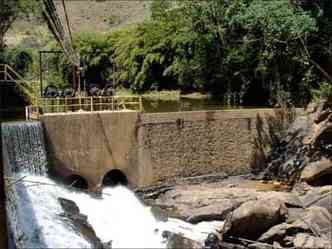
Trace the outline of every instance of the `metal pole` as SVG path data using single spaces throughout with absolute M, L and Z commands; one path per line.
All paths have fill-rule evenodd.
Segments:
M 40 96 L 41 98 L 43 94 L 42 90 L 43 92 L 43 77 L 42 73 L 43 75 L 42 64 L 42 51 L 39 51 L 39 62 L 40 66 L 39 64 L 40 70 Z

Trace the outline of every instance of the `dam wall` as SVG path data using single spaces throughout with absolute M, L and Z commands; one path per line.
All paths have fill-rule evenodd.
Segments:
M 97 186 L 103 179 L 104 175 L 109 171 L 113 169 L 120 169 L 134 185 L 141 185 L 145 183 L 141 180 L 142 171 L 137 159 L 137 152 L 138 143 L 137 130 L 139 117 L 139 113 L 135 112 L 87 112 L 85 113 L 61 114 L 42 115 L 41 120 L 44 127 L 49 160 L 50 166 L 65 177 L 72 175 L 78 175 L 87 180 L 90 188 Z
M 232 174 L 244 173 L 248 172 L 248 160 L 250 156 L 252 147 L 252 132 L 255 127 L 255 118 L 258 113 L 244 113 L 241 111 L 210 111 L 208 112 L 191 112 L 146 114 L 142 115 L 140 130 L 140 164 L 147 165 L 152 169 L 153 174 L 152 176 L 153 182 L 161 181 L 173 177 L 186 177 L 221 172 Z
M 240 174 L 249 172 L 248 163 L 252 150 L 252 136 L 255 131 L 255 122 L 258 113 L 263 116 L 267 113 L 273 113 L 273 109 L 239 109 L 237 110 L 205 111 L 169 113 L 108 112 L 102 112 L 63 114 L 56 114 L 42 115 L 41 120 L 44 127 L 49 160 L 51 167 L 64 176 L 76 174 L 81 176 L 87 180 L 90 188 L 94 188 L 101 184 L 105 175 L 112 170 L 117 169 L 124 173 L 132 186 L 139 187 L 151 185 L 163 181 L 178 177 L 186 177 L 221 172 L 229 174 Z

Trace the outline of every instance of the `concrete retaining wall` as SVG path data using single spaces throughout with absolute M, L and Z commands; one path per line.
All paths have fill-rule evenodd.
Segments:
M 159 113 L 150 114 L 131 112 L 104 112 L 65 114 L 43 115 L 42 120 L 45 130 L 49 157 L 53 166 L 64 174 L 79 174 L 88 180 L 90 187 L 94 187 L 101 182 L 104 175 L 112 169 L 119 169 L 126 175 L 133 186 L 144 186 L 175 177 L 192 176 L 220 172 L 235 174 L 248 172 L 248 161 L 252 148 L 252 134 L 255 129 L 255 121 L 257 114 L 272 113 L 271 109 L 249 109 L 244 110 L 205 111 L 197 112 Z
M 91 113 L 85 113 L 46 115 L 42 116 L 41 120 L 45 129 L 48 154 L 51 166 L 56 168 L 61 174 L 65 175 L 77 174 L 85 178 L 88 182 L 90 187 L 96 186 L 107 172 L 112 169 L 119 169 L 128 177 L 129 181 L 138 185 L 142 184 L 140 180 L 140 172 L 136 154 L 138 141 L 137 140 L 136 131 L 138 119 L 138 113 L 134 112 L 95 112 Z

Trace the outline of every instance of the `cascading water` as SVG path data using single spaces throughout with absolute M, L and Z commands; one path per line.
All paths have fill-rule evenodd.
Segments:
M 1 129 L 2 133 L 3 157 L 6 165 L 5 169 L 5 173 L 7 176 L 11 175 L 16 172 L 21 172 L 25 171 L 33 174 L 42 175 L 46 175 L 47 165 L 47 159 L 44 140 L 43 132 L 42 127 L 40 122 L 16 122 L 12 123 L 3 123 Z
M 169 217 L 168 221 L 157 221 L 150 208 L 143 205 L 131 190 L 123 186 L 109 187 L 103 189 L 101 196 L 97 198 L 86 192 L 76 191 L 58 183 L 47 176 L 47 162 L 41 124 L 37 122 L 26 122 L 21 123 L 2 124 L 2 131 L 3 151 L 5 174 L 8 180 L 6 184 L 7 198 L 7 214 L 9 218 L 9 227 L 12 237 L 11 248 L 96 248 L 94 243 L 89 240 L 85 234 L 77 228 L 74 223 L 68 222 L 68 217 L 64 216 L 65 210 L 58 199 L 65 199 L 73 201 L 79 209 L 80 214 L 87 217 L 87 221 L 94 230 L 93 234 L 102 243 L 111 243 L 111 248 L 166 248 L 167 243 L 162 236 L 163 231 L 181 233 L 192 239 L 203 241 L 209 233 L 216 231 L 216 226 L 220 228 L 220 222 L 215 222 L 208 226 L 204 223 L 193 225 Z

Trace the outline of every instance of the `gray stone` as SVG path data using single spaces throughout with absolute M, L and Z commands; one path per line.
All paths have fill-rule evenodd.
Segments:
M 266 200 L 250 201 L 243 204 L 227 217 L 226 221 L 225 230 L 226 234 L 233 235 L 239 237 L 251 239 L 257 239 L 263 233 L 273 226 L 285 220 L 287 213 L 287 209 L 284 204 L 284 203 L 279 200 L 273 199 L 264 199 Z
M 287 229 L 294 229 L 298 231 L 300 230 L 315 233 L 321 236 L 325 236 L 327 238 L 332 239 L 331 237 L 332 231 L 332 216 L 327 209 L 320 207 L 314 206 L 305 210 L 305 211 L 301 217 L 292 223 L 292 227 Z
M 287 223 L 291 223 L 295 221 L 296 220 L 301 217 L 301 216 L 305 210 L 306 209 L 300 208 L 288 208 L 288 210 Z
M 273 248 L 279 249 L 277 248 L 284 248 L 277 242 L 273 242 Z
M 192 210 L 193 214 L 189 217 L 188 217 L 187 221 L 191 223 L 197 223 L 203 221 L 224 220 L 228 214 L 238 207 L 239 207 L 241 203 L 235 200 L 231 200 L 227 199 L 222 202 L 222 203 L 218 202 L 218 203 L 201 207 L 194 209 L 196 210 Z
M 249 249 L 273 249 L 272 245 L 270 245 L 262 243 L 256 242 L 257 243 L 253 243 L 249 245 L 248 246 Z
M 303 180 L 309 183 L 313 183 L 318 182 L 321 177 L 328 174 L 332 174 L 332 161 L 331 161 L 328 159 L 324 158 L 319 161 L 313 162 L 309 164 L 302 170 L 300 179 Z
M 167 239 L 167 244 L 166 248 L 169 249 L 189 248 L 192 249 L 201 249 L 203 248 L 203 244 L 197 241 L 192 240 L 184 237 L 179 234 L 177 234 L 169 232 L 163 232 L 162 236 L 166 239 Z
M 304 233 L 300 233 L 298 234 L 297 234 L 293 242 L 295 247 L 305 249 L 305 248 L 312 249 L 328 249 L 332 248 L 331 239 L 330 241 L 319 237 L 315 237 L 311 235 Z
M 221 242 L 220 245 L 222 249 L 247 249 L 248 247 L 240 245 L 227 242 Z
M 80 213 L 79 207 L 76 204 L 76 203 L 70 200 L 62 198 L 58 198 L 58 200 L 63 209 L 64 213 L 59 215 L 64 222 L 66 222 L 73 226 L 77 232 L 79 234 L 85 238 L 86 240 L 90 242 L 94 249 L 95 248 L 103 248 L 103 245 L 101 241 L 97 236 L 93 228 L 89 223 L 86 215 Z
M 329 193 L 325 194 L 321 197 L 321 198 L 311 205 L 312 206 L 317 206 L 325 208 L 330 212 L 331 215 L 332 213 L 332 192 Z
M 323 186 L 325 187 L 316 188 L 308 192 L 302 199 L 303 202 L 305 207 L 317 206 L 325 208 L 332 214 L 332 186 Z
M 271 228 L 260 237 L 259 240 L 260 242 L 271 243 L 274 241 L 282 241 L 286 235 L 288 229 L 292 227 L 292 225 L 285 223 L 284 223 L 274 226 Z
M 166 211 L 160 207 L 158 206 L 152 206 L 151 209 L 151 211 L 156 220 L 160 221 L 165 222 L 168 220 L 168 215 L 167 211 Z
M 293 243 L 293 237 L 298 233 L 316 233 L 328 240 L 329 238 L 331 241 L 332 225 L 332 221 L 331 216 L 327 210 L 323 208 L 317 207 L 313 207 L 307 209 L 302 212 L 296 220 L 289 224 L 285 223 L 277 225 L 271 228 L 260 237 L 259 241 L 267 243 L 279 242 L 283 245 L 287 245 L 287 241 Z

